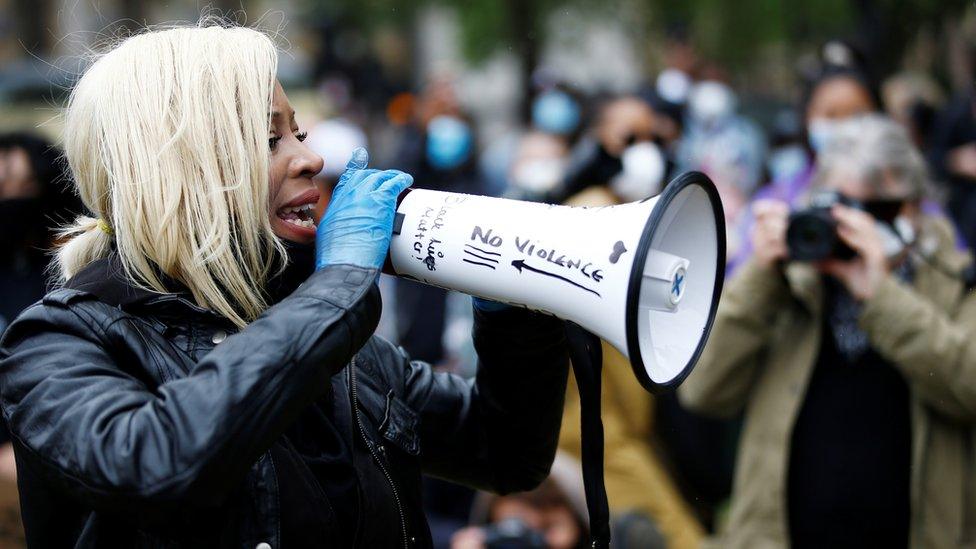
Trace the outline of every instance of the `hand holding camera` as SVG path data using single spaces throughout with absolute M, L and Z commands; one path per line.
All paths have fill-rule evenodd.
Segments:
M 790 208 L 785 202 L 770 199 L 757 201 L 753 206 L 753 214 L 755 218 L 755 223 L 753 227 L 751 237 L 756 260 L 762 267 L 771 268 L 778 263 L 787 260 L 790 256 L 786 238 L 790 215 Z
M 857 299 L 863 300 L 871 297 L 880 282 L 889 271 L 885 248 L 878 226 L 878 219 L 858 203 L 838 193 L 824 193 L 813 197 L 809 208 L 791 213 L 788 204 L 777 200 L 759 200 L 753 207 L 755 223 L 752 233 L 752 239 L 756 260 L 765 267 L 774 267 L 777 263 L 789 260 L 812 262 L 819 270 L 840 280 Z
M 831 207 L 830 212 L 837 223 L 836 233 L 840 242 L 854 252 L 854 259 L 848 260 L 834 258 L 828 259 L 818 264 L 821 271 L 832 276 L 841 281 L 855 298 L 861 300 L 870 299 L 881 282 L 888 273 L 889 268 L 885 251 L 875 218 L 863 211 L 838 203 Z

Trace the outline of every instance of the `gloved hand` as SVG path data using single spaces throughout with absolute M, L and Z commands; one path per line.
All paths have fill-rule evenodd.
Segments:
M 318 226 L 316 238 L 316 270 L 335 264 L 349 264 L 367 268 L 380 269 L 385 261 L 390 242 L 398 195 L 413 182 L 412 176 L 401 171 L 366 169 L 369 153 L 363 148 L 358 148 L 354 152 L 334 191 L 326 212 Z

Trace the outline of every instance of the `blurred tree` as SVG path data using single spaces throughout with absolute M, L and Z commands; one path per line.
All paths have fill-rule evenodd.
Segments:
M 739 0 L 732 2 L 721 0 L 644 0 L 651 6 L 649 23 L 652 27 L 687 26 L 693 44 L 707 57 L 734 69 L 754 65 L 762 48 L 772 45 L 783 45 L 789 54 L 796 54 L 832 38 L 845 38 L 859 48 L 868 60 L 874 77 L 878 77 L 899 69 L 906 49 L 921 29 L 933 29 L 937 37 L 949 22 L 958 18 L 972 4 L 972 0 Z
M 305 0 L 312 12 L 341 20 L 368 30 L 380 24 L 397 26 L 409 31 L 419 9 L 429 5 L 443 5 L 456 9 L 462 29 L 461 38 L 465 56 L 473 62 L 482 61 L 498 50 L 512 51 L 520 58 L 524 86 L 528 92 L 552 11 L 568 7 L 589 10 L 597 16 L 621 17 L 621 5 L 628 4 L 644 8 L 629 13 L 644 13 L 646 18 L 639 25 L 651 32 L 678 27 L 687 29 L 691 42 L 705 57 L 732 69 L 755 67 L 763 50 L 771 46 L 783 47 L 792 59 L 831 38 L 846 38 L 864 53 L 876 77 L 898 69 L 906 49 L 921 29 L 932 29 L 937 37 L 943 28 L 971 6 L 973 0 L 735 0 L 475 0 L 339 0 L 329 3 Z M 936 67 L 944 80 L 947 67 Z
M 404 30 L 409 30 L 419 9 L 431 5 L 440 5 L 455 8 L 461 27 L 461 43 L 466 58 L 475 63 L 483 61 L 499 50 L 507 50 L 515 53 L 520 60 L 521 79 L 524 87 L 522 113 L 526 120 L 529 115 L 528 99 L 531 95 L 531 76 L 538 63 L 541 46 L 544 42 L 548 16 L 554 9 L 572 7 L 590 9 L 607 13 L 617 4 L 625 0 L 420 0 L 409 2 L 394 0 L 341 0 L 325 5 L 314 0 L 306 0 L 311 12 L 321 17 L 339 19 L 367 30 L 377 28 L 380 24 L 398 26 Z

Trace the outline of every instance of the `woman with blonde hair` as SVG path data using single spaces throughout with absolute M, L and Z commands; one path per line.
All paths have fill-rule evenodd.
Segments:
M 288 100 L 275 78 L 277 51 L 268 36 L 248 28 L 206 23 L 199 26 L 148 32 L 126 39 L 94 62 L 74 88 L 65 114 L 65 152 L 80 196 L 92 214 L 65 230 L 67 240 L 56 256 L 61 285 L 27 310 L 8 328 L 0 345 L 0 404 L 14 441 L 26 535 L 30 546 L 192 547 L 429 547 L 431 538 L 420 506 L 420 472 L 500 492 L 529 489 L 545 478 L 555 452 L 568 364 L 561 326 L 556 319 L 476 300 L 474 338 L 480 361 L 477 379 L 470 382 L 434 371 L 373 334 L 381 306 L 375 280 L 387 254 L 397 195 L 412 181 L 407 173 L 366 169 L 365 149 L 353 154 L 320 223 L 310 213 L 320 195 L 312 180 L 324 162 L 305 147 Z

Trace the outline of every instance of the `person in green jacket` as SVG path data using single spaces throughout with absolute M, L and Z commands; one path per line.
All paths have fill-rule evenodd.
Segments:
M 976 443 L 976 300 L 963 274 L 971 259 L 960 252 L 952 228 L 944 217 L 927 213 L 924 201 L 927 178 L 924 161 L 900 125 L 874 114 L 840 125 L 818 160 L 813 192 L 832 190 L 863 205 L 862 209 L 838 204 L 830 209 L 838 238 L 852 250 L 853 258 L 811 262 L 791 261 L 786 237 L 790 213 L 785 203 L 763 202 L 755 204 L 754 255 L 727 287 L 705 353 L 678 393 L 687 406 L 718 416 L 744 416 L 729 518 L 714 544 L 723 547 L 976 547 Z

